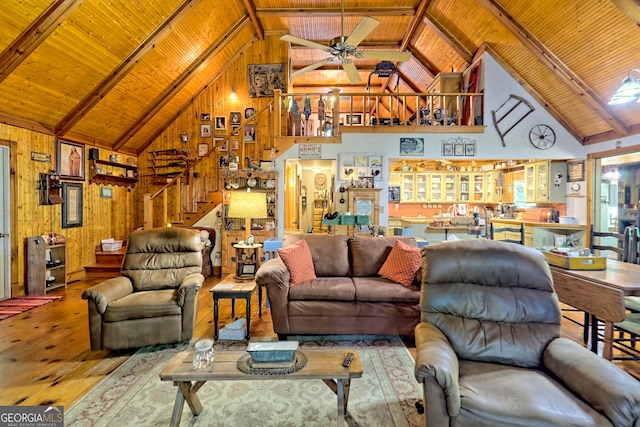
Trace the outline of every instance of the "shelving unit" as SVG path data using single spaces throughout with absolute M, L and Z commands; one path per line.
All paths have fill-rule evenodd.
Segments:
M 34 236 L 27 238 L 26 246 L 26 293 L 29 295 L 44 295 L 48 292 L 61 288 L 66 288 L 67 277 L 66 276 L 66 247 L 65 243 L 59 243 L 48 246 L 42 236 Z
M 138 180 L 138 166 L 97 159 L 91 159 L 89 162 L 89 183 L 123 186 L 133 188 Z
M 236 274 L 236 250 L 234 246 L 244 239 L 246 233 L 244 229 L 245 220 L 240 218 L 232 218 L 227 216 L 231 192 L 237 191 L 245 191 L 250 187 L 252 192 L 258 192 L 265 193 L 267 198 L 267 210 L 268 216 L 264 218 L 253 218 L 251 232 L 254 236 L 256 244 L 261 244 L 266 240 L 272 237 L 276 237 L 277 231 L 277 193 L 278 181 L 277 172 L 260 170 L 244 169 L 236 171 L 226 169 L 222 171 L 223 205 L 223 223 L 221 239 L 221 269 L 223 274 Z
M 234 244 L 235 252 L 235 261 L 236 267 L 235 278 L 241 280 L 253 279 L 260 265 L 260 257 L 259 250 L 262 246 L 262 244 L 254 244 L 250 245 L 246 244 Z

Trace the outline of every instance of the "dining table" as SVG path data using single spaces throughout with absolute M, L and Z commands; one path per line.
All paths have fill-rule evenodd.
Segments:
M 561 302 L 587 313 L 591 316 L 591 350 L 597 352 L 598 330 L 598 321 L 602 321 L 604 325 L 602 357 L 612 360 L 613 346 L 614 323 L 624 320 L 626 313 L 624 296 L 640 296 L 640 265 L 632 263 L 607 259 L 605 270 L 572 270 L 554 266 L 550 266 L 556 292 Z

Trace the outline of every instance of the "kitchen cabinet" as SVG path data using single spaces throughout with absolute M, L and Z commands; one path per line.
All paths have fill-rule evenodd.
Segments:
M 457 182 L 458 182 L 456 173 L 443 173 L 444 189 L 444 198 L 443 202 L 449 203 L 453 203 L 458 200 L 457 191 Z
M 414 202 L 415 198 L 415 186 L 414 173 L 399 173 L 400 180 L 401 197 L 400 202 Z
M 401 203 L 414 203 L 412 202 L 422 203 L 428 201 L 430 196 L 429 185 L 429 173 L 409 173 L 399 173 L 396 180 L 394 176 L 394 182 L 399 182 L 401 194 Z
M 485 176 L 486 184 L 485 182 L 486 194 L 484 199 L 486 203 L 501 203 L 505 201 L 506 176 L 506 174 L 502 171 L 494 171 L 488 172 Z
M 567 172 L 566 163 L 546 160 L 530 163 L 525 165 L 525 202 L 530 203 L 564 203 L 566 200 L 566 178 Z

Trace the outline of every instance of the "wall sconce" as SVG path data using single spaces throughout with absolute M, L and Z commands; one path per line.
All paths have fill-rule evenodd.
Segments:
M 231 92 L 229 96 L 229 99 L 232 101 L 237 101 L 238 99 L 235 87 L 233 84 Z
M 629 71 L 628 75 L 624 78 L 619 88 L 608 103 L 610 105 L 614 105 L 623 104 L 631 102 L 640 102 L 640 69 L 636 68 Z
M 182 132 L 181 134 L 180 132 L 180 138 L 183 143 L 184 144 L 186 145 L 189 140 L 190 136 L 190 134 L 186 132 Z

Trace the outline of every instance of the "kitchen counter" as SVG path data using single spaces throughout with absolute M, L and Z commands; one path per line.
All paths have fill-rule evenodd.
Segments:
M 524 224 L 525 240 L 525 245 L 532 247 L 544 247 L 559 246 L 563 241 L 570 240 L 575 240 L 579 247 L 589 247 L 589 235 L 586 225 L 574 224 L 565 224 L 515 220 L 511 219 L 495 218 L 491 218 L 490 223 L 509 226 L 518 226 L 522 223 Z

